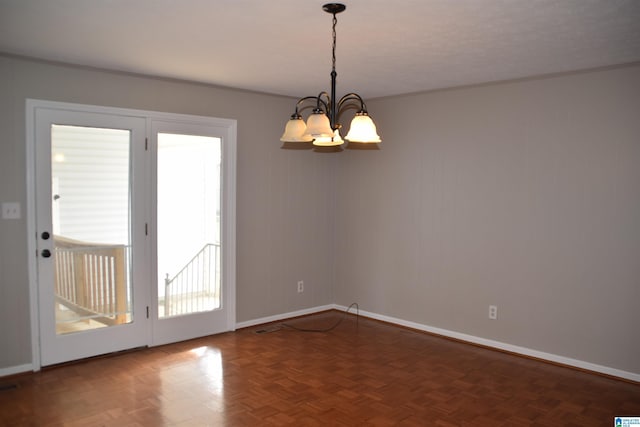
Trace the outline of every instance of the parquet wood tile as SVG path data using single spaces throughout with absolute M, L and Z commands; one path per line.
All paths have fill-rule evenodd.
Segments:
M 0 426 L 181 426 L 475 426 L 547 427 L 554 426 L 611 426 L 615 415 L 640 416 L 640 385 L 604 377 L 460 343 L 367 319 L 348 316 L 336 329 L 324 333 L 302 332 L 284 327 L 256 327 L 160 347 L 139 350 L 46 369 L 41 372 L 0 379 L 0 415 Z M 343 316 L 337 312 L 327 312 L 286 322 L 303 328 L 325 328 Z M 256 334 L 258 329 L 268 329 L 268 333 Z

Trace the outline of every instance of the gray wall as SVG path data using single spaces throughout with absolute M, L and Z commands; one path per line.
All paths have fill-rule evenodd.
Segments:
M 280 150 L 279 138 L 296 100 L 241 91 L 49 64 L 0 55 L 0 202 L 18 201 L 26 211 L 25 99 L 30 98 L 228 118 L 238 120 L 237 203 L 237 320 L 242 321 L 329 304 L 333 301 L 332 293 L 333 203 L 334 191 L 333 170 L 335 163 L 331 156 L 319 156 L 307 151 Z M 31 363 L 26 221 L 23 214 L 22 220 L 0 220 L 0 369 Z M 297 280 L 305 279 L 305 293 L 297 294 Z
M 337 204 L 335 301 L 342 306 L 355 301 L 366 311 L 640 374 L 640 161 L 640 66 L 368 101 L 369 110 L 377 121 L 384 142 L 379 152 L 348 152 L 340 158 Z M 488 320 L 488 305 L 498 305 L 498 320 Z
M 24 98 L 33 98 L 238 119 L 237 258 L 237 318 L 239 322 L 332 303 L 347 305 L 355 300 L 363 310 L 640 374 L 637 307 L 640 289 L 640 65 L 611 70 L 373 100 L 367 102 L 384 140 L 380 151 L 349 151 L 336 155 L 280 150 L 278 139 L 294 101 L 290 99 L 227 89 L 56 65 L 0 56 L 0 201 L 19 201 L 26 208 Z M 30 363 L 29 300 L 27 278 L 26 220 L 0 221 L 0 369 Z M 488 304 L 498 305 L 498 321 L 487 320 Z M 305 279 L 305 294 L 295 293 L 296 280 Z

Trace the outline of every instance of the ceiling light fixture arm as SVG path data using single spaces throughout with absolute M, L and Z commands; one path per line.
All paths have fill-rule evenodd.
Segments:
M 297 101 L 295 108 L 294 114 L 291 115 L 291 118 L 301 118 L 300 111 L 306 108 L 309 108 L 309 106 L 301 106 L 306 102 L 304 101 L 312 100 L 315 102 L 316 106 L 313 111 L 320 110 L 321 112 L 325 112 L 329 111 L 329 107 L 328 103 L 321 99 L 322 94 L 328 95 L 325 91 L 317 96 L 307 96 L 302 98 Z
M 338 102 L 338 111 L 342 110 L 344 105 L 350 101 L 358 101 L 359 105 L 359 112 L 362 112 L 367 113 L 366 105 L 364 101 L 361 96 L 355 93 L 351 93 L 344 95 Z
M 322 110 L 321 107 L 321 103 L 324 107 L 324 110 L 323 110 L 326 114 L 330 114 L 330 111 L 332 107 L 331 101 L 332 99 L 328 93 L 324 91 L 323 91 L 316 97 L 317 99 L 317 103 L 316 110 Z M 326 98 L 326 102 L 322 100 L 322 99 L 323 94 Z

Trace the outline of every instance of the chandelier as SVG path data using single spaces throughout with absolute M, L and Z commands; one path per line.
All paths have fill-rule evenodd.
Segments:
M 284 133 L 280 139 L 284 143 L 311 143 L 318 147 L 333 147 L 338 148 L 345 143 L 340 134 L 341 125 L 338 120 L 342 112 L 349 108 L 355 108 L 357 111 L 351 123 L 349 130 L 344 139 L 352 145 L 367 144 L 376 144 L 381 142 L 374 123 L 368 113 L 363 99 L 357 93 L 349 93 L 345 95 L 336 102 L 336 34 L 337 14 L 343 12 L 346 8 L 345 4 L 335 3 L 329 3 L 322 6 L 324 11 L 333 15 L 332 34 L 333 38 L 332 57 L 331 86 L 331 93 L 323 92 L 316 96 L 307 96 L 298 100 L 295 106 L 295 110 L 286 125 Z M 305 109 L 314 107 L 305 124 L 300 112 Z

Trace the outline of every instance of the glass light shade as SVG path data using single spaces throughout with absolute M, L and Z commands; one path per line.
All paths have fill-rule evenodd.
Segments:
M 279 141 L 286 142 L 310 142 L 314 139 L 310 135 L 306 133 L 307 126 L 302 118 L 298 117 L 292 117 L 287 123 L 283 134 Z
M 375 124 L 366 112 L 358 112 L 351 122 L 350 128 L 348 134 L 344 137 L 347 141 L 363 143 L 378 143 L 382 141 L 377 133 Z
M 343 144 L 344 142 L 340 135 L 339 131 L 337 128 L 334 132 L 333 137 L 321 137 L 314 139 L 313 144 L 317 146 L 338 146 Z
M 311 135 L 314 139 L 323 138 L 329 138 L 333 137 L 334 133 L 333 129 L 331 127 L 329 119 L 324 112 L 314 112 L 307 118 L 307 134 Z

